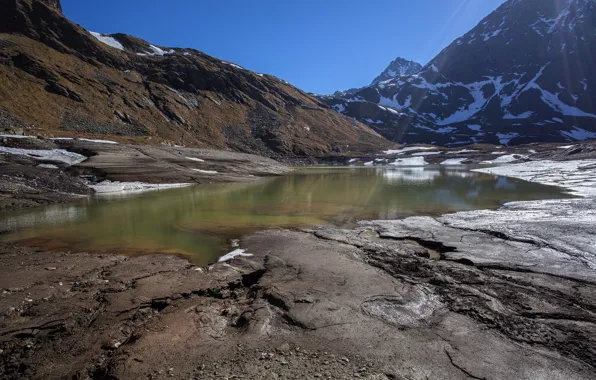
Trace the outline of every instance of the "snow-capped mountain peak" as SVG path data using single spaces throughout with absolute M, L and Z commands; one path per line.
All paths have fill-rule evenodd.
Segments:
M 403 58 L 398 57 L 388 65 L 388 67 L 377 77 L 372 81 L 371 85 L 374 85 L 384 81 L 399 77 L 400 76 L 416 74 L 422 69 L 422 65 L 416 62 L 407 60 Z

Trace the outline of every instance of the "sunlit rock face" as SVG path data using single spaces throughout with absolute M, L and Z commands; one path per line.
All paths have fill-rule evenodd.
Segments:
M 59 136 L 66 132 L 94 139 L 112 140 L 118 137 L 134 138 L 136 143 L 196 146 L 247 152 L 277 158 L 289 156 L 324 156 L 354 152 L 375 152 L 393 145 L 367 126 L 333 111 L 324 104 L 283 80 L 273 76 L 248 70 L 236 64 L 213 57 L 194 49 L 158 46 L 136 37 L 120 33 L 110 34 L 85 29 L 69 20 L 61 12 L 61 3 L 57 0 L 0 0 L 0 90 L 5 90 L 0 109 L 8 117 L 0 117 L 0 130 L 15 130 L 16 125 L 34 125 L 38 134 Z
M 453 146 L 475 143 L 520 144 L 535 141 L 576 141 L 596 137 L 596 76 L 594 72 L 596 45 L 596 3 L 592 0 L 509 0 L 485 18 L 474 28 L 453 42 L 416 74 L 403 75 L 343 94 L 339 93 L 321 99 L 338 111 L 364 122 L 392 140 L 409 143 L 431 143 Z

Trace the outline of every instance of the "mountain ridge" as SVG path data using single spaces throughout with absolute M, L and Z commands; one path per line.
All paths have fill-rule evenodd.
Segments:
M 137 143 L 180 145 L 226 149 L 275 157 L 298 156 L 320 156 L 351 152 L 371 152 L 391 144 L 367 126 L 330 110 L 326 105 L 286 82 L 273 76 L 252 72 L 232 63 L 220 60 L 194 49 L 168 48 L 155 45 L 136 37 L 118 33 L 110 35 L 87 31 L 64 17 L 60 0 L 0 0 L 3 11 L 0 18 L 0 111 L 10 116 L 0 117 L 0 129 L 29 128 L 28 134 L 87 136 L 106 136 Z
M 551 142 L 579 140 L 596 137 L 596 97 L 591 95 L 591 90 L 596 87 L 596 76 L 590 68 L 596 66 L 596 59 L 595 4 L 594 0 L 567 0 L 560 2 L 537 0 L 509 0 L 483 19 L 470 31 L 452 42 L 416 74 L 396 78 L 354 91 L 350 94 L 326 96 L 320 99 L 336 110 L 366 123 L 386 137 L 396 142 L 462 145 L 474 143 L 519 144 L 537 141 Z

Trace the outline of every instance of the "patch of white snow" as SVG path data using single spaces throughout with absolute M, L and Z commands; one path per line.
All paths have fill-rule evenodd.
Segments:
M 156 184 L 153 184 L 141 182 L 124 182 L 105 180 L 105 181 L 89 186 L 92 188 L 99 194 L 119 193 L 126 192 L 139 192 L 177 188 L 191 186 L 191 183 Z
M 217 171 L 209 170 L 195 169 L 191 169 L 194 171 L 205 174 L 218 174 L 218 172 Z
M 61 149 L 43 150 L 35 150 L 15 148 L 6 147 L 0 146 L 0 152 L 2 152 L 17 155 L 23 155 L 37 160 L 41 160 L 63 162 L 70 165 L 74 165 L 84 161 L 88 158 L 82 155 Z
M 440 165 L 463 165 L 463 162 L 467 160 L 466 158 L 457 158 L 453 159 L 447 159 L 440 163 Z
M 107 45 L 120 50 L 124 50 L 124 48 L 122 44 L 112 37 L 107 35 L 104 35 L 100 33 L 89 31 L 91 35 L 101 42 Z
M 218 259 L 218 262 L 221 263 L 229 261 L 235 258 L 236 257 L 250 257 L 254 255 L 248 253 L 247 254 L 245 249 L 237 249 L 231 252 L 230 252 L 223 256 Z
M 390 163 L 390 165 L 397 166 L 420 166 L 427 165 L 427 163 L 424 159 L 424 157 L 408 157 L 404 158 L 400 158 L 396 159 L 393 163 Z

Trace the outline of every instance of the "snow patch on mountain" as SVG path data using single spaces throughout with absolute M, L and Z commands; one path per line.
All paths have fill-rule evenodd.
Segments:
M 104 35 L 100 33 L 89 31 L 90 34 L 98 40 L 103 43 L 107 45 L 120 50 L 124 50 L 124 48 L 122 44 L 114 38 L 108 35 Z
M 342 104 L 335 104 L 337 105 L 333 105 L 332 108 L 334 108 L 337 112 L 342 113 L 345 111 L 345 106 Z
M 533 114 L 533 112 L 531 111 L 527 111 L 518 115 L 513 115 L 509 113 L 506 113 L 503 118 L 504 119 L 526 119 L 532 116 Z
M 591 132 L 581 128 L 575 127 L 573 130 L 569 131 L 561 131 L 561 134 L 572 139 L 580 141 L 590 139 L 596 139 L 596 134 L 595 132 Z
M 149 47 L 151 51 L 149 54 L 152 55 L 156 55 L 161 56 L 169 54 L 174 54 L 175 52 L 175 51 L 171 49 L 167 51 L 164 50 L 156 46 L 152 45 L 149 46 Z
M 504 145 L 508 145 L 509 142 L 514 138 L 520 136 L 519 133 L 515 132 L 511 132 L 509 133 L 504 133 L 506 134 L 501 133 L 497 133 L 496 136 L 498 137 L 500 144 Z

